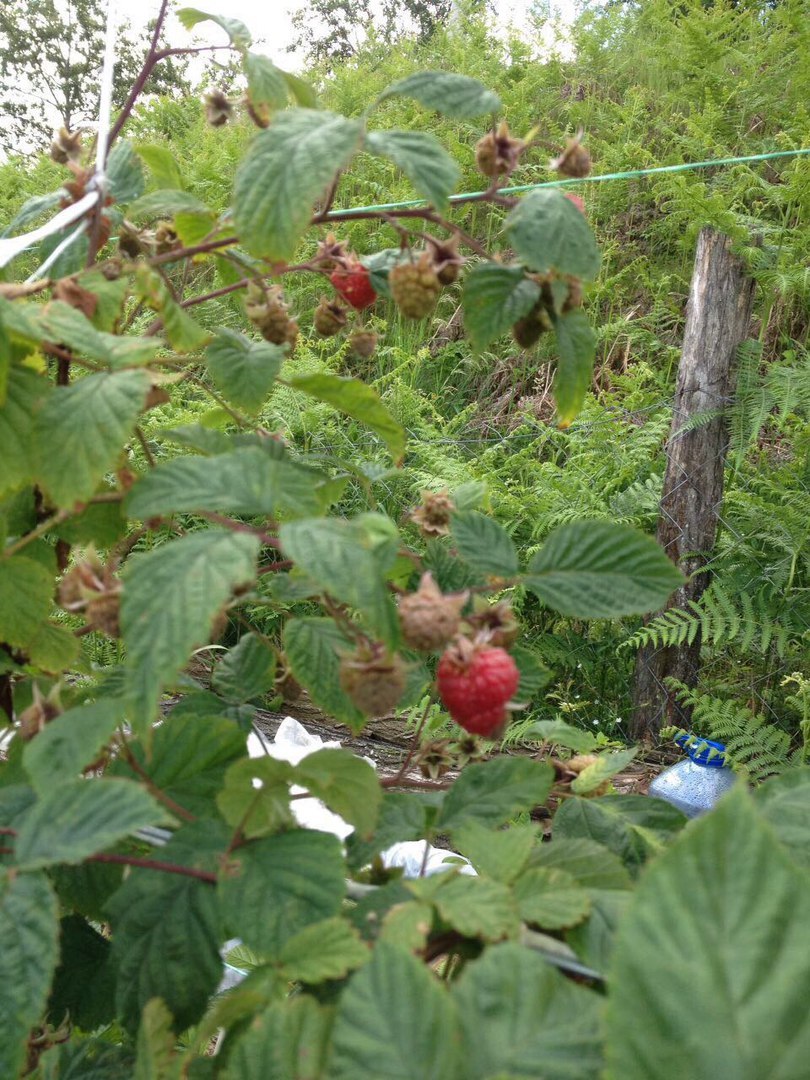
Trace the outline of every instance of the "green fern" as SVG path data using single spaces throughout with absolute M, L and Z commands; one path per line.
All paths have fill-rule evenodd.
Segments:
M 768 722 L 745 706 L 691 689 L 674 679 L 667 679 L 666 684 L 675 692 L 680 703 L 691 709 L 695 726 L 708 733 L 706 737 L 723 743 L 732 766 L 745 772 L 752 782 L 760 782 L 769 776 L 783 772 L 801 763 L 804 750 L 792 748 L 789 734 L 775 724 Z M 681 729 L 677 729 L 676 734 L 690 735 Z
M 686 608 L 671 609 L 653 619 L 620 644 L 619 649 L 636 649 L 646 645 L 657 647 L 676 646 L 693 643 L 700 631 L 702 645 L 718 647 L 734 643 L 743 653 L 755 645 L 764 655 L 772 646 L 779 656 L 784 656 L 789 644 L 802 636 L 803 624 L 798 625 L 783 612 L 781 616 L 774 614 L 772 596 L 764 589 L 754 596 L 744 591 L 733 595 L 719 581 L 714 581 L 698 601 L 690 601 Z

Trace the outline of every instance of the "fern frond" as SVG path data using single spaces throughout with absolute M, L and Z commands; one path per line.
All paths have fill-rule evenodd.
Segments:
M 693 643 L 700 630 L 702 645 L 715 647 L 734 644 L 745 652 L 754 645 L 764 654 L 772 644 L 780 656 L 784 656 L 790 642 L 801 638 L 806 626 L 789 617 L 789 612 L 774 612 L 773 598 L 763 590 L 753 595 L 745 591 L 733 593 L 715 580 L 697 602 L 691 600 L 685 608 L 673 608 L 656 617 L 619 645 L 619 649 L 636 649 L 643 646 L 666 647 Z
M 744 770 L 753 782 L 760 782 L 769 776 L 786 771 L 798 762 L 797 754 L 792 748 L 789 734 L 738 703 L 718 698 L 687 687 L 675 679 L 666 679 L 667 686 L 674 690 L 680 703 L 691 708 L 695 725 L 708 733 L 707 737 L 725 744 L 727 757 L 733 766 Z

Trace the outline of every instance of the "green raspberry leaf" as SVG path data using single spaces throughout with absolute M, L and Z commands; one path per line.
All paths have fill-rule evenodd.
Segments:
M 427 108 L 436 110 L 446 116 L 462 119 L 470 119 L 486 113 L 495 113 L 501 109 L 501 101 L 498 95 L 484 87 L 478 80 L 456 73 L 441 71 L 423 71 L 406 77 L 389 86 L 381 96 L 380 101 L 395 96 L 411 98 Z
M 363 123 L 331 112 L 305 109 L 291 109 L 276 116 L 271 127 L 259 133 L 250 147 L 237 172 L 234 190 L 234 217 L 243 245 L 253 254 L 275 261 L 283 261 L 291 258 L 312 214 L 313 203 L 323 192 L 336 172 L 346 165 L 359 147 Z
M 366 134 L 365 149 L 378 156 L 389 160 L 404 172 L 415 188 L 427 201 L 443 213 L 447 208 L 449 195 L 456 189 L 460 176 L 460 168 L 435 136 L 428 132 L 412 131 L 379 131 Z
M 462 297 L 465 326 L 476 351 L 482 351 L 492 342 L 507 332 L 514 323 L 528 314 L 540 298 L 540 286 L 528 277 L 523 267 L 512 267 L 493 262 L 486 262 L 476 265 L 465 274 Z
M 591 281 L 595 279 L 599 271 L 601 256 L 594 236 L 583 214 L 557 189 L 547 188 L 534 191 L 524 197 L 507 217 L 505 231 L 516 251 L 530 269 L 541 273 L 554 272 Z

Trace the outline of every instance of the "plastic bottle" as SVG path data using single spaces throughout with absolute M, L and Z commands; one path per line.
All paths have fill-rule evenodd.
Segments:
M 726 764 L 724 744 L 701 739 L 688 746 L 689 736 L 681 735 L 675 741 L 686 748 L 688 758 L 667 769 L 653 780 L 649 788 L 649 795 L 665 800 L 691 818 L 697 817 L 710 809 L 724 793 L 733 786 L 737 778 L 735 774 Z M 710 758 L 711 750 L 719 751 Z

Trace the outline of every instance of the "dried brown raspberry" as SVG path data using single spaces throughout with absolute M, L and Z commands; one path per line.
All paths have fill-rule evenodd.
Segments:
M 144 249 L 138 231 L 126 222 L 123 222 L 119 229 L 119 249 L 122 255 L 133 259 L 138 257 Z
M 539 303 L 526 316 L 516 322 L 512 328 L 512 335 L 515 341 L 521 348 L 528 349 L 535 345 L 543 333 L 552 328 L 552 323 L 543 305 Z
M 75 275 L 61 279 L 57 282 L 52 291 L 52 298 L 64 302 L 80 311 L 90 319 L 94 315 L 98 304 L 98 296 L 82 287 Z
M 154 244 L 156 253 L 161 254 L 169 252 L 173 250 L 179 246 L 180 240 L 172 222 L 168 221 L 161 221 L 156 224 L 154 235 Z
M 118 592 L 103 593 L 88 602 L 85 614 L 88 625 L 114 639 L 120 637 L 120 625 L 119 621 L 120 605 L 120 596 Z
M 583 291 L 582 282 L 576 278 L 569 278 L 569 287 L 567 296 L 563 304 L 562 311 L 564 313 L 582 306 L 583 300 Z
M 468 593 L 444 596 L 428 571 L 422 578 L 417 592 L 402 597 L 399 603 L 400 621 L 405 644 L 416 650 L 429 652 L 441 650 L 458 631 L 461 612 L 468 598 Z
M 248 288 L 245 305 L 248 317 L 267 341 L 279 345 L 288 344 L 291 350 L 294 349 L 298 334 L 298 324 L 290 317 L 281 286 L 277 285 L 266 287 L 260 283 L 251 282 Z
M 170 402 L 171 398 L 165 389 L 157 384 L 152 384 L 147 394 L 144 406 L 144 412 L 161 405 Z
M 347 325 L 347 313 L 344 306 L 323 296 L 314 312 L 313 321 L 315 331 L 322 337 L 330 337 L 335 335 Z
M 265 102 L 253 102 L 246 96 L 243 102 L 247 112 L 254 124 L 261 129 L 265 129 L 269 127 L 271 118 L 271 113 L 269 105 Z
M 391 712 L 402 696 L 406 683 L 406 667 L 399 654 L 390 654 L 381 643 L 359 646 L 355 653 L 343 657 L 340 662 L 339 679 L 341 688 L 359 710 L 369 717 L 383 716 Z
M 233 105 L 221 89 L 217 88 L 205 96 L 205 113 L 207 122 L 214 127 L 218 127 L 227 123 L 233 117 Z
M 56 135 L 50 146 L 50 158 L 61 165 L 70 162 L 78 162 L 81 155 L 81 133 L 78 131 L 71 133 L 63 126 Z
M 63 577 L 57 589 L 57 601 L 65 610 L 72 611 L 83 610 L 88 600 L 105 591 L 109 583 L 108 572 L 104 565 L 93 551 L 88 551 L 83 559 L 79 559 Z
M 433 265 L 441 285 L 449 285 L 458 280 L 460 270 L 464 263 L 464 259 L 459 254 L 459 236 L 455 234 L 448 241 L 442 241 L 432 237 L 428 237 Z
M 584 133 L 580 130 L 575 138 L 569 140 L 562 154 L 551 161 L 549 167 L 564 176 L 572 178 L 580 178 L 588 176 L 592 169 L 592 164 L 590 154 L 580 141 Z
M 325 270 L 332 270 L 344 266 L 351 260 L 345 242 L 337 240 L 333 233 L 329 233 L 318 245 L 313 261 Z
M 449 739 L 437 739 L 423 744 L 415 755 L 415 763 L 426 778 L 436 780 L 447 773 L 455 763 Z
M 476 163 L 480 171 L 486 176 L 493 179 L 513 171 L 526 144 L 523 140 L 514 138 L 510 133 L 508 126 L 504 120 L 495 131 L 488 132 L 476 145 Z
M 65 610 L 76 613 L 84 612 L 88 625 L 114 637 L 120 636 L 118 624 L 118 613 L 121 590 L 121 584 L 115 573 L 116 563 L 103 564 L 91 549 L 64 575 L 57 591 L 58 602 Z
M 492 605 L 485 597 L 474 597 L 473 610 L 464 620 L 473 632 L 486 635 L 486 641 L 492 645 L 508 649 L 514 644 L 520 634 L 520 626 L 508 600 L 502 600 Z
M 412 521 L 418 525 L 424 537 L 431 538 L 449 535 L 450 529 L 451 514 L 456 508 L 454 503 L 447 490 L 437 492 L 422 492 L 422 504 L 412 511 L 410 515 Z
M 47 698 L 42 696 L 38 686 L 34 683 L 32 704 L 19 715 L 18 720 L 20 738 L 24 741 L 30 741 L 52 720 L 56 718 L 62 712 L 58 698 L 58 689 L 53 689 Z
M 356 330 L 351 335 L 348 341 L 349 348 L 352 353 L 361 359 L 369 359 L 374 353 L 376 349 L 378 339 L 377 334 L 372 331 L 360 330 Z
M 441 285 L 428 253 L 423 252 L 417 262 L 407 262 L 399 264 L 391 269 L 388 280 L 392 296 L 399 310 L 406 318 L 421 319 L 433 312 L 441 290 Z
M 578 777 L 587 767 L 596 764 L 599 760 L 598 755 L 590 754 L 581 754 L 573 757 L 564 763 L 564 767 L 568 774 L 573 774 Z M 610 778 L 601 784 L 596 788 L 586 793 L 585 797 L 596 797 L 604 795 L 610 791 L 611 785 Z
M 285 667 L 279 673 L 276 677 L 274 685 L 276 690 L 286 702 L 293 702 L 299 699 L 302 693 L 302 687 L 294 677 L 289 669 Z

